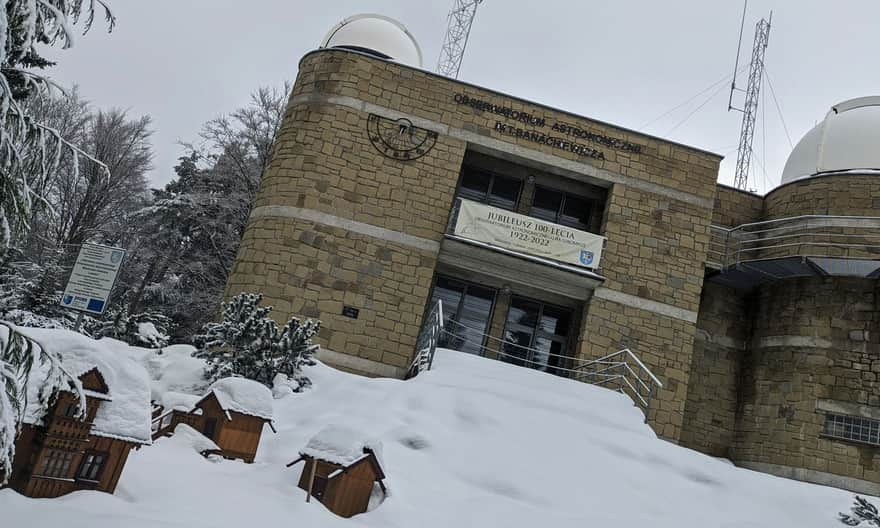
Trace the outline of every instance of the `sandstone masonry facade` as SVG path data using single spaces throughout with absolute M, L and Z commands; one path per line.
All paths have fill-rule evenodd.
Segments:
M 765 471 L 853 488 L 878 480 L 875 448 L 829 439 L 822 434 L 827 408 L 878 408 L 878 337 L 873 279 L 797 279 L 741 290 L 717 280 L 729 229 L 757 222 L 803 215 L 875 216 L 880 197 L 876 176 L 821 177 L 783 185 L 765 198 L 716 184 L 719 156 L 349 50 L 325 49 L 307 54 L 302 61 L 275 147 L 227 285 L 227 298 L 243 291 L 262 293 L 279 321 L 292 316 L 321 318 L 322 359 L 341 368 L 364 375 L 401 377 L 412 359 L 423 316 L 440 276 L 491 290 L 491 313 L 486 314 L 486 357 L 496 357 L 489 344 L 504 339 L 515 299 L 526 297 L 570 311 L 572 320 L 563 354 L 581 359 L 596 358 L 627 347 L 664 383 L 651 408 L 649 423 L 661 437 Z M 457 253 L 463 246 L 448 236 L 466 165 L 515 178 L 522 184 L 512 211 L 530 215 L 541 186 L 590 197 L 598 208 L 581 229 L 606 237 L 601 267 L 588 279 L 532 261 L 529 268 L 492 269 L 512 262 L 508 256 L 463 262 Z M 415 160 L 395 159 L 374 146 L 368 126 L 372 115 L 390 123 L 402 119 L 431 136 L 432 147 Z M 842 257 L 877 258 L 862 250 Z M 543 266 L 540 278 L 521 271 Z M 848 228 L 830 227 L 835 234 L 849 234 Z M 560 279 L 548 289 L 547 276 Z M 833 314 L 823 313 L 826 299 Z

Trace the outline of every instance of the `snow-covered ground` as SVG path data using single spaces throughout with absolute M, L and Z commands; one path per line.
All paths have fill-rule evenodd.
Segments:
M 848 510 L 853 494 L 735 468 L 731 464 L 658 440 L 628 399 L 620 394 L 494 361 L 449 351 L 438 351 L 433 370 L 407 382 L 351 376 L 322 365 L 307 369 L 315 387 L 274 401 L 275 435 L 266 426 L 255 464 L 202 458 L 191 446 L 192 435 L 180 434 L 131 453 L 115 495 L 82 491 L 57 499 L 27 499 L 10 490 L 0 490 L 0 525 L 5 526 L 239 528 L 259 526 L 334 527 L 569 527 L 736 528 L 759 527 L 825 528 L 837 525 L 836 512 Z M 331 423 L 352 428 L 383 443 L 383 463 L 390 495 L 371 512 L 348 519 L 337 518 L 316 501 L 305 503 L 305 493 L 296 486 L 303 464 L 285 469 L 314 434 Z M 161 356 L 137 348 L 126 351 L 145 363 L 154 378 L 154 397 L 170 391 L 169 401 L 204 387 L 186 347 L 172 347 Z

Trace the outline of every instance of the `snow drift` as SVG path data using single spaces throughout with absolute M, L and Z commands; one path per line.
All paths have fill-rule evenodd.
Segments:
M 364 527 L 579 527 L 729 528 L 764 527 L 823 528 L 836 525 L 836 512 L 849 510 L 852 493 L 779 478 L 737 468 L 728 463 L 658 440 L 631 402 L 621 394 L 487 359 L 440 350 L 432 370 L 409 381 L 361 378 L 320 365 L 306 369 L 314 388 L 273 401 L 277 435 L 265 430 L 255 464 L 206 460 L 193 450 L 191 438 L 166 438 L 131 454 L 115 496 L 92 492 L 78 492 L 56 500 L 32 500 L 8 490 L 0 491 L 2 525 L 17 526 L 214 528 L 251 526 Z M 389 497 L 377 508 L 348 520 L 336 517 L 315 500 L 306 504 L 304 492 L 296 486 L 303 465 L 284 468 L 328 423 L 341 425 L 382 443 Z M 198 382 L 177 376 L 174 384 L 167 384 L 169 372 L 153 370 L 154 384 L 173 391 Z

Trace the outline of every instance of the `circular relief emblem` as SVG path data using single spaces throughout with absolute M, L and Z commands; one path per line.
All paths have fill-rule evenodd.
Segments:
M 381 153 L 390 158 L 406 161 L 420 158 L 432 149 L 438 136 L 436 132 L 414 126 L 410 120 L 403 118 L 395 120 L 379 116 L 371 113 L 368 118 L 368 134 L 371 142 Z

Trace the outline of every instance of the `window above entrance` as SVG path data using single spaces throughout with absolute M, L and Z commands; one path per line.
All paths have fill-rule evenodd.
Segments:
M 521 193 L 522 182 L 517 179 L 470 167 L 464 167 L 462 171 L 461 182 L 457 195 L 460 197 L 509 210 L 516 210 Z
M 532 205 L 528 215 L 541 219 L 582 230 L 589 230 L 594 207 L 593 201 L 570 193 L 536 185 Z

